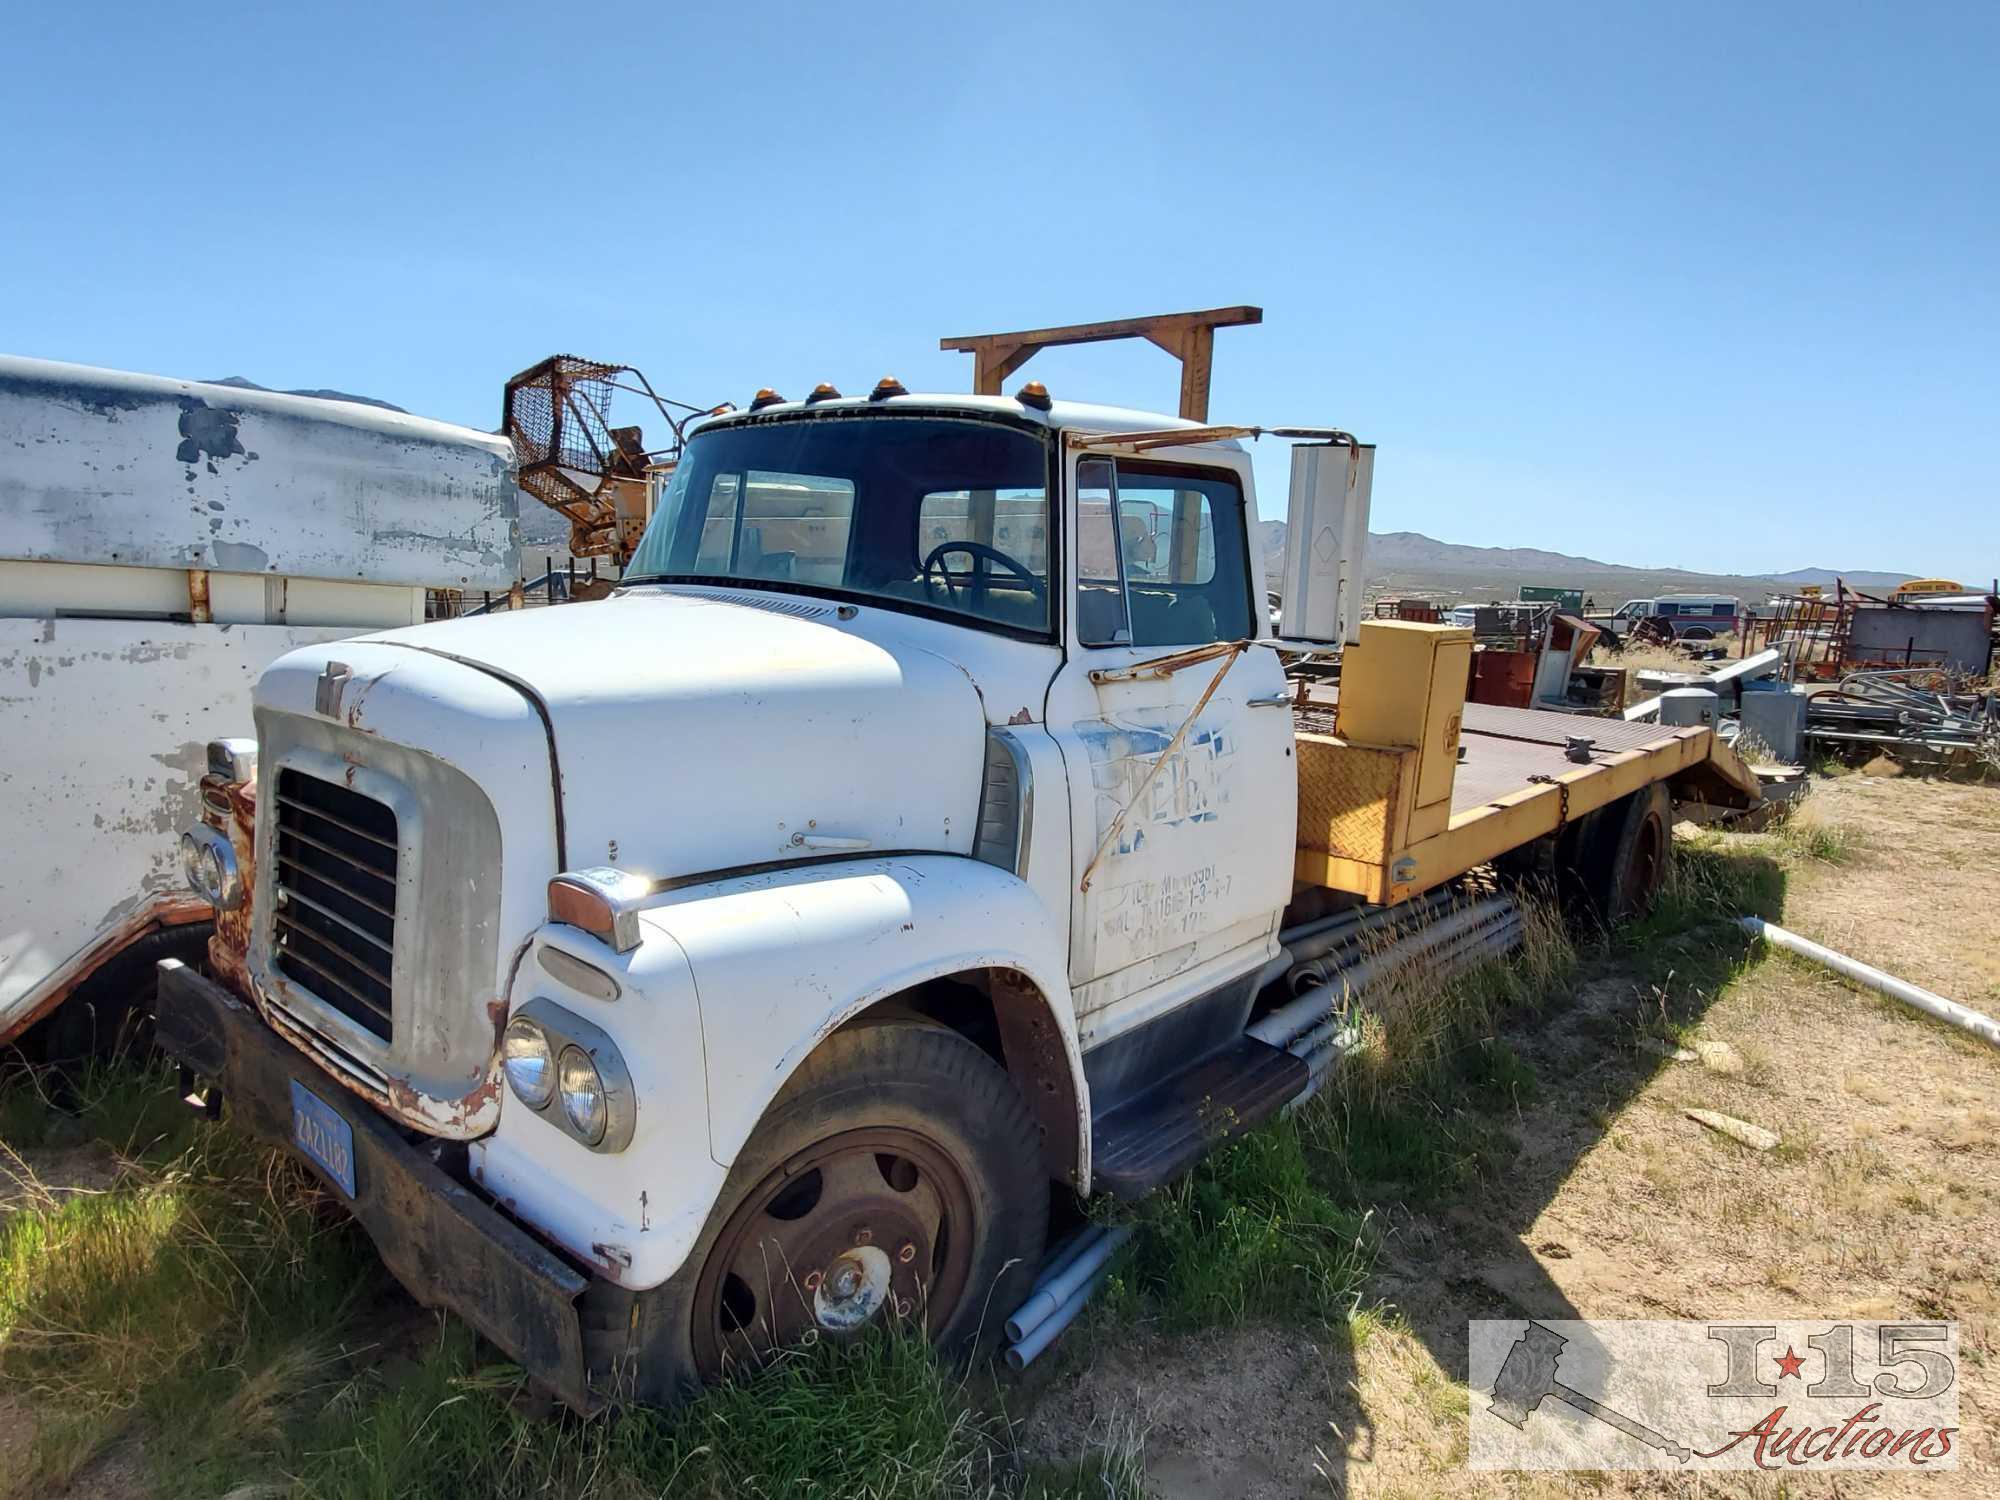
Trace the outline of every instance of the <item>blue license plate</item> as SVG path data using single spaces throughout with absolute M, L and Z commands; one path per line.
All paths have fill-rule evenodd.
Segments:
M 357 1194 L 351 1125 L 327 1104 L 295 1080 L 290 1081 L 294 1142 L 305 1155 L 323 1170 L 351 1200 Z

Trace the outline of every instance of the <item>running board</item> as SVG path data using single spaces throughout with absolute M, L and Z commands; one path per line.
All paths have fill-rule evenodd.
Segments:
M 1179 1177 L 1223 1138 L 1238 1136 L 1268 1119 L 1309 1085 L 1309 1067 L 1301 1058 L 1246 1035 L 1221 1050 L 1154 1085 L 1093 1122 L 1093 1184 L 1119 1199 L 1133 1200 Z

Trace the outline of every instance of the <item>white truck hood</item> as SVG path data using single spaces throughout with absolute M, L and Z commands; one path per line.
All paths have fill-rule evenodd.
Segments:
M 656 879 L 853 851 L 969 851 L 977 828 L 986 716 L 967 673 L 928 650 L 879 645 L 841 629 L 830 606 L 794 615 L 806 602 L 775 593 L 766 607 L 647 589 L 597 602 L 429 624 L 370 637 L 368 644 L 422 650 L 510 682 L 539 700 L 553 735 L 569 867 L 611 864 Z M 488 787 L 504 822 L 547 814 L 546 781 L 541 788 Z M 438 702 L 438 732 L 418 747 L 451 761 L 453 734 L 480 732 L 477 714 L 455 729 L 450 702 Z M 362 712 L 408 723 L 408 704 L 386 714 L 398 685 L 392 673 L 367 694 Z M 351 646 L 326 648 L 329 659 L 356 653 Z

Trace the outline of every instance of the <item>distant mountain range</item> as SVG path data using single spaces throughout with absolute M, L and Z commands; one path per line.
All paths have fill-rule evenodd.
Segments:
M 1635 566 L 1532 548 L 1476 547 L 1443 542 L 1418 532 L 1371 533 L 1366 568 L 1371 594 L 1412 588 L 1466 598 L 1509 598 L 1521 584 L 1575 587 L 1592 594 L 1600 607 L 1613 607 L 1625 599 L 1665 592 L 1727 593 L 1752 603 L 1811 583 L 1830 587 L 1836 578 L 1863 589 L 1893 588 L 1916 573 L 1808 568 L 1777 575 L 1709 574 L 1685 569 Z M 1267 576 L 1275 586 L 1282 572 L 1286 525 L 1283 521 L 1260 521 L 1258 539 Z
M 1817 585 L 1830 588 L 1838 579 L 1849 586 L 1864 589 L 1893 589 L 1905 582 L 1925 575 L 1909 571 L 1880 571 L 1858 570 L 1845 571 L 1821 568 L 1803 568 L 1772 576 L 1776 581 L 1793 586 Z
M 405 409 L 383 400 L 329 389 L 304 389 L 276 391 L 241 376 L 231 376 L 202 382 L 204 383 L 257 391 L 348 402 L 365 405 L 403 414 L 408 414 Z

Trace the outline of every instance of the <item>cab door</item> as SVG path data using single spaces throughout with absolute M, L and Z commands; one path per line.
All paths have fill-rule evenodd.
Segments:
M 1277 653 L 1255 645 L 1165 672 L 1131 670 L 1197 648 L 1270 635 L 1245 455 L 1189 449 L 1154 459 L 1075 454 L 1067 462 L 1067 661 L 1051 686 L 1046 721 L 1064 756 L 1072 803 L 1070 978 L 1087 1047 L 1267 960 L 1292 881 L 1296 806 L 1290 711 Z

